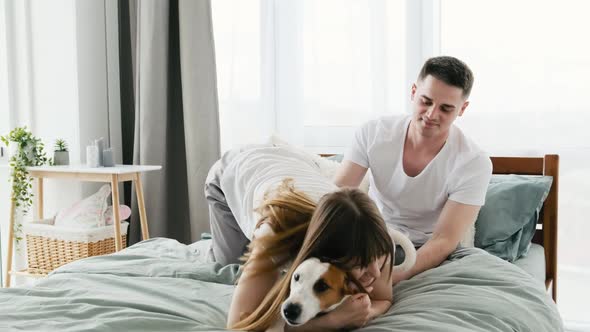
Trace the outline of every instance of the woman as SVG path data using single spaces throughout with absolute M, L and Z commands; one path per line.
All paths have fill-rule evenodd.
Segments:
M 236 262 L 246 245 L 250 242 L 246 263 L 234 294 L 228 318 L 228 327 L 234 329 L 258 330 L 266 328 L 276 317 L 277 311 L 288 290 L 288 281 L 294 267 L 309 256 L 320 257 L 349 270 L 367 292 L 355 295 L 333 312 L 318 319 L 310 321 L 305 327 L 324 329 L 361 326 L 370 319 L 386 311 L 391 304 L 391 270 L 394 247 L 384 223 L 377 209 L 368 196 L 357 190 L 339 190 L 329 180 L 322 176 L 314 159 L 304 152 L 286 146 L 278 147 L 261 146 L 242 150 L 229 151 L 212 169 L 207 184 L 206 191 L 210 206 L 214 257 L 224 263 Z M 288 269 L 285 279 L 281 279 L 281 272 Z M 409 250 L 414 249 L 406 238 Z M 328 193 L 318 204 L 319 198 Z
M 362 292 L 351 297 L 333 311 L 304 325 L 299 329 L 330 330 L 360 327 L 372 319 L 386 312 L 392 304 L 392 268 L 395 247 L 389 232 L 376 206 L 366 194 L 357 189 L 344 189 L 326 194 L 313 209 L 310 220 L 298 225 L 285 227 L 284 221 L 289 219 L 288 214 L 298 213 L 292 207 L 300 203 L 307 208 L 315 205 L 287 182 L 274 197 L 263 204 L 261 224 L 269 226 L 269 232 L 254 239 L 250 246 L 250 252 L 232 299 L 228 321 L 228 328 L 242 330 L 265 330 L 279 317 L 279 308 L 288 295 L 291 277 L 296 267 L 308 257 L 318 257 L 349 271 L 354 283 L 360 286 Z M 281 278 L 281 270 L 287 264 L 290 268 Z M 403 247 L 413 249 L 410 241 L 406 240 Z

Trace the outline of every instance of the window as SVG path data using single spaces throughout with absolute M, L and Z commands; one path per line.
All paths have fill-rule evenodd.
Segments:
M 0 133 L 4 134 L 14 127 L 26 125 L 36 136 L 44 140 L 47 151 L 56 137 L 63 137 L 69 144 L 71 151 L 77 151 L 70 156 L 75 162 L 79 149 L 79 143 L 74 138 L 79 130 L 78 67 L 76 36 L 76 4 L 73 0 L 47 1 L 40 0 L 26 1 L 14 1 L 0 0 Z M 81 196 L 78 191 L 59 191 L 49 182 L 45 187 L 46 193 L 59 192 L 61 195 L 46 195 L 44 203 L 48 216 L 65 202 Z M 4 265 L 7 251 L 9 200 L 0 200 L 1 251 Z M 9 168 L 0 166 L 0 197 L 9 197 L 10 186 L 6 185 L 9 175 Z M 25 266 L 24 248 L 15 252 L 14 268 L 19 269 Z M 90 60 L 91 66 L 97 66 Z
M 384 114 L 401 113 L 407 104 L 409 89 L 423 61 L 430 56 L 448 54 L 464 60 L 474 71 L 476 80 L 469 108 L 457 124 L 480 145 L 494 155 L 539 155 L 543 153 L 560 154 L 560 163 L 559 308 L 569 325 L 589 323 L 582 309 L 588 306 L 579 299 L 590 298 L 590 289 L 583 280 L 590 279 L 590 256 L 583 254 L 585 235 L 590 233 L 590 225 L 583 219 L 590 207 L 586 192 L 590 189 L 590 131 L 586 128 L 590 122 L 590 107 L 586 101 L 590 84 L 590 46 L 584 33 L 590 30 L 590 23 L 586 18 L 590 4 L 583 0 L 539 0 L 476 2 L 467 0 L 375 1 L 334 0 L 312 1 L 217 0 L 212 3 L 218 74 L 223 150 L 264 138 L 274 132 L 291 142 L 316 152 L 342 152 L 349 142 L 355 127 L 367 119 Z
M 275 133 L 292 143 L 323 152 L 340 152 L 349 142 L 356 127 L 365 121 L 378 115 L 402 112 L 409 87 L 404 87 L 405 27 L 405 2 L 380 0 L 368 2 L 350 0 L 302 1 L 243 1 L 221 0 L 212 3 L 218 74 L 223 151 L 238 144 L 256 141 Z
M 0 3 L 0 135 L 4 135 L 9 129 L 9 97 L 7 75 L 8 77 L 7 54 L 7 49 L 6 32 L 7 30 L 5 8 L 5 0 L 1 0 Z M 4 158 L 0 162 L 4 162 Z M 4 145 L 0 143 L 1 147 Z
M 586 100 L 590 83 L 590 46 L 585 32 L 590 30 L 590 22 L 585 18 L 590 10 L 590 3 L 576 0 L 560 1 L 540 1 L 536 0 L 518 1 L 475 2 L 467 0 L 447 0 L 442 3 L 440 35 L 441 53 L 454 55 L 466 61 L 473 69 L 476 79 L 470 105 L 465 114 L 458 122 L 469 135 L 493 154 L 527 154 L 556 153 L 560 155 L 559 239 L 558 304 L 565 321 L 590 323 L 586 310 L 590 289 L 586 283 L 590 278 L 590 256 L 585 254 L 586 236 L 590 231 L 586 216 L 590 206 L 587 193 L 590 188 L 590 132 L 587 127 L 590 122 L 590 107 Z M 525 24 L 522 13 L 527 13 Z
M 267 54 L 263 53 L 262 42 L 265 37 L 262 33 L 262 27 L 265 22 L 261 18 L 262 2 L 258 0 L 217 0 L 212 2 L 213 25 L 216 50 L 217 78 L 221 132 L 221 141 L 222 149 L 226 150 L 241 143 L 250 143 L 261 140 L 273 132 L 274 122 L 274 116 L 270 109 L 272 102 L 272 96 L 268 95 L 268 86 L 271 82 L 263 81 L 263 78 L 272 77 L 271 73 L 264 75 L 270 69 L 270 65 L 264 66 L 268 61 Z

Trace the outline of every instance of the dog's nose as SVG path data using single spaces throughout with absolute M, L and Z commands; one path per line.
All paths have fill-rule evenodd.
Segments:
M 294 321 L 298 318 L 301 313 L 302 310 L 301 305 L 294 303 L 290 303 L 283 309 L 283 313 L 286 319 L 290 321 Z

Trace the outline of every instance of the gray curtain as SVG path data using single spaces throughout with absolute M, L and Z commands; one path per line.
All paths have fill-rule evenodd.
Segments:
M 205 180 L 209 167 L 220 157 L 219 123 L 215 63 L 210 0 L 159 0 L 119 1 L 120 70 L 123 142 L 123 162 L 129 163 L 164 166 L 161 171 L 147 173 L 143 178 L 144 192 L 150 236 L 173 238 L 185 243 L 194 242 L 200 238 L 201 233 L 209 230 L 208 209 L 203 190 Z M 137 209 L 136 197 L 128 184 L 125 188 L 125 201 L 131 203 L 133 211 L 129 236 L 130 245 L 140 240 L 139 215 Z

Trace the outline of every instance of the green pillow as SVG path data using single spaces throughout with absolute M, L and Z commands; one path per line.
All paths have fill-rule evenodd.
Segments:
M 475 246 L 483 249 L 494 255 L 506 260 L 512 262 L 523 256 L 528 252 L 536 227 L 542 205 L 548 194 L 553 180 L 551 176 L 496 175 L 492 175 L 487 191 L 485 205 L 481 207 L 475 226 L 475 236 L 474 240 Z

